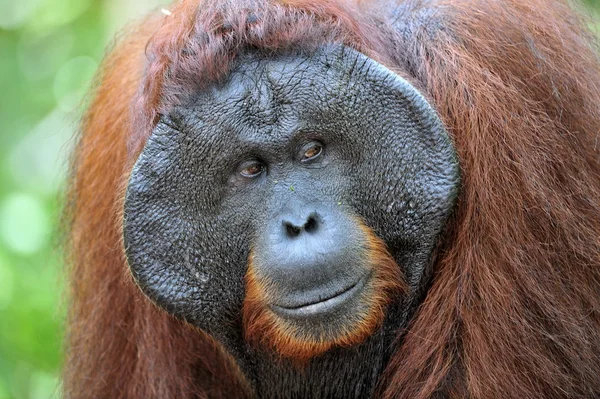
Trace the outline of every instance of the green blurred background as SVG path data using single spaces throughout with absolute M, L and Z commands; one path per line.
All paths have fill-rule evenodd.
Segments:
M 61 255 L 57 231 L 67 162 L 81 110 L 79 104 L 108 44 L 122 25 L 167 2 L 162 0 L 0 0 L 0 395 L 0 399 L 11 398 L 19 399 L 59 397 L 59 375 L 64 311 Z M 591 10 L 600 9 L 600 0 L 588 0 Z
M 67 162 L 81 110 L 79 104 L 108 44 L 124 24 L 167 1 L 161 0 L 0 0 L 0 399 L 10 398 L 23 399 L 60 397 L 58 386 L 61 359 L 62 326 L 64 318 L 64 303 L 61 291 L 65 284 L 62 274 L 61 253 L 57 231 Z

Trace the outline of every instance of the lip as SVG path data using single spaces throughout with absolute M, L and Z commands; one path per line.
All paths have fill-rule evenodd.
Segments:
M 298 306 L 291 307 L 272 304 L 271 308 L 276 312 L 286 316 L 299 317 L 307 317 L 330 313 L 340 308 L 345 304 L 350 301 L 360 293 L 364 287 L 368 276 L 364 276 L 358 281 L 330 297 Z

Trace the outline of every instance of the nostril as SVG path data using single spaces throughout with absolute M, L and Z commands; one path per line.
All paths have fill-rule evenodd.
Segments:
M 318 227 L 318 223 L 316 217 L 313 215 L 311 215 L 308 219 L 304 226 L 304 230 L 309 233 L 316 231 Z
M 320 221 L 319 217 L 316 213 L 312 213 L 306 218 L 300 218 L 288 217 L 284 218 L 281 222 L 283 227 L 285 231 L 285 235 L 289 238 L 295 238 L 305 233 L 313 233 L 318 230 Z
M 301 230 L 300 228 L 288 222 L 284 222 L 284 225 L 286 230 L 286 234 L 290 237 L 296 237 L 300 234 Z

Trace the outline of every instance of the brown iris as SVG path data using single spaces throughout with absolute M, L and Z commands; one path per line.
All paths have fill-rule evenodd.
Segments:
M 304 162 L 310 161 L 315 159 L 320 156 L 323 150 L 323 146 L 319 143 L 312 143 L 306 148 L 301 161 Z
M 265 168 L 265 167 L 262 163 L 258 162 L 252 162 L 244 165 L 240 172 L 241 175 L 247 178 L 252 178 L 256 177 L 260 175 L 264 172 Z

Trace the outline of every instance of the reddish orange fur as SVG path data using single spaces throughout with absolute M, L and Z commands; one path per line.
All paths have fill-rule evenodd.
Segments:
M 288 47 L 312 47 L 331 40 L 353 47 L 411 79 L 433 103 L 451 133 L 460 158 L 464 178 L 457 210 L 439 249 L 431 285 L 425 300 L 402 340 L 379 386 L 380 397 L 422 399 L 438 395 L 456 398 L 588 398 L 600 395 L 600 69 L 593 38 L 582 28 L 583 24 L 563 0 L 442 0 L 435 20 L 396 36 L 383 24 L 374 24 L 368 3 L 298 0 L 264 3 L 185 0 L 171 9 L 174 16 L 148 19 L 122 41 L 105 61 L 93 102 L 82 123 L 82 135 L 76 155 L 71 190 L 71 288 L 64 389 L 68 398 L 154 398 L 239 397 L 241 386 L 235 371 L 215 344 L 198 331 L 156 309 L 139 292 L 130 278 L 123 255 L 119 205 L 124 181 L 159 112 L 184 99 L 187 92 L 224 76 L 235 51 L 248 43 L 274 53 Z M 258 4 L 263 10 L 262 20 L 248 28 L 240 19 L 229 33 L 218 30 L 220 22 Z M 192 47 L 193 53 L 181 54 L 183 47 Z M 410 1 L 417 8 L 428 1 Z
M 99 78 L 100 84 L 95 94 L 95 99 L 82 122 L 82 134 L 74 163 L 69 212 L 71 231 L 69 243 L 70 273 L 70 306 L 68 315 L 67 352 L 65 361 L 63 391 L 66 398 L 227 398 L 243 396 L 246 388 L 237 376 L 238 372 L 214 341 L 194 327 L 174 319 L 150 303 L 135 285 L 126 265 L 121 241 L 122 213 L 120 206 L 126 161 L 130 118 L 128 102 L 135 95 L 143 70 L 143 52 L 157 21 L 150 19 L 120 44 L 105 60 Z
M 359 315 L 356 324 L 334 339 L 323 338 L 316 340 L 300 337 L 294 326 L 275 315 L 267 306 L 270 302 L 268 282 L 263 281 L 256 276 L 253 265 L 253 254 L 249 258 L 246 279 L 246 295 L 242 313 L 243 317 L 244 333 L 246 341 L 271 351 L 275 354 L 291 359 L 293 362 L 301 364 L 316 356 L 320 355 L 334 347 L 349 347 L 361 343 L 368 337 L 373 334 L 383 321 L 388 304 L 408 289 L 402 278 L 400 268 L 389 253 L 383 241 L 377 237 L 373 231 L 363 224 L 358 223 L 366 238 L 366 245 L 367 267 L 373 274 L 370 282 L 366 285 L 362 300 L 368 307 L 368 311 L 364 314 Z

